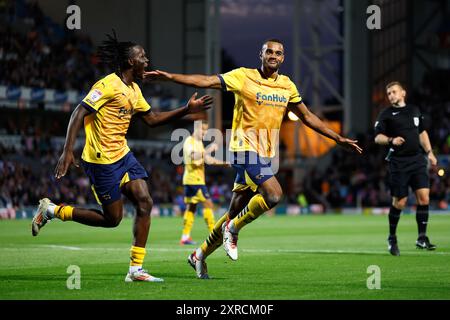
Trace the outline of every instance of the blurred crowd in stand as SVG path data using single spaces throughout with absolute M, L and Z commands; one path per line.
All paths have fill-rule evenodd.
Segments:
M 91 39 L 83 34 L 70 32 L 44 14 L 37 1 L 15 0 L 0 0 L 0 86 L 25 86 L 63 90 L 74 89 L 85 93 L 99 77 L 108 72 L 99 63 Z M 56 181 L 52 174 L 61 151 L 61 145 L 52 137 L 64 137 L 66 128 L 60 121 L 51 117 L 44 124 L 23 116 L 17 123 L 10 119 L 3 120 L 0 135 L 22 137 L 19 145 L 7 146 L 0 143 L 0 208 L 17 208 L 36 204 L 41 197 L 48 196 L 58 203 L 76 203 L 80 205 L 95 203 L 88 180 L 81 167 L 71 169 L 64 179 Z M 391 200 L 387 183 L 387 165 L 384 159 L 387 150 L 373 143 L 373 129 L 364 134 L 356 138 L 365 151 L 363 156 L 352 155 L 338 148 L 332 149 L 330 165 L 324 168 L 311 166 L 301 181 L 294 182 L 293 187 L 286 187 L 286 175 L 280 174 L 279 178 L 285 193 L 284 204 L 298 204 L 305 209 L 317 202 L 327 210 L 335 208 L 389 206 Z M 447 209 L 450 198 L 450 168 L 448 162 L 450 155 L 450 91 L 447 72 L 431 71 L 424 78 L 419 89 L 412 90 L 408 100 L 420 106 L 427 118 L 428 130 L 435 153 L 441 159 L 439 168 L 446 171 L 442 177 L 435 171 L 430 171 L 431 183 L 431 203 L 433 208 Z M 132 149 L 150 174 L 149 187 L 155 204 L 176 204 L 183 209 L 182 166 L 171 165 L 169 149 Z M 231 197 L 234 170 L 211 170 L 207 168 L 207 181 L 212 200 L 218 205 L 226 207 Z M 144 91 L 151 95 L 171 96 L 158 85 L 144 86 Z M 77 150 L 78 157 L 82 150 Z

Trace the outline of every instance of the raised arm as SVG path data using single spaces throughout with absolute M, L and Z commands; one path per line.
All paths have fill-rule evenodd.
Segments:
M 341 136 L 329 128 L 314 114 L 309 110 L 303 102 L 295 104 L 288 104 L 288 110 L 293 112 L 295 114 L 309 127 L 319 133 L 333 140 L 338 144 L 343 147 L 351 151 L 355 151 L 361 154 L 363 150 L 357 145 L 357 141 L 346 138 Z
M 71 163 L 77 167 L 79 166 L 74 157 L 73 152 L 75 142 L 79 131 L 83 124 L 84 117 L 90 113 L 87 109 L 80 105 L 78 105 L 72 113 L 70 119 L 69 123 L 64 147 L 63 152 L 58 161 L 57 165 L 55 169 L 55 176 L 58 180 L 65 175 Z
M 187 105 L 171 111 L 163 112 L 155 112 L 151 111 L 142 116 L 142 118 L 146 124 L 152 127 L 163 125 L 175 119 L 180 118 L 186 115 L 205 111 L 211 108 L 213 101 L 213 97 L 206 95 L 196 100 L 197 93 L 195 93 L 188 102 Z
M 156 71 L 144 72 L 144 79 L 155 80 L 170 81 L 185 85 L 200 88 L 221 89 L 221 81 L 217 75 L 202 75 L 196 74 L 190 75 L 178 74 L 170 73 L 159 70 L 154 70 Z

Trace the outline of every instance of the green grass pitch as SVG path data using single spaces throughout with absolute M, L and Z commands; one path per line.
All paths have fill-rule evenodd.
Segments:
M 344 216 L 337 215 L 311 216 L 282 216 L 262 217 L 241 231 L 239 242 L 239 261 L 232 262 L 221 247 L 208 260 L 209 273 L 213 280 L 197 280 L 194 271 L 185 261 L 193 246 L 178 245 L 182 224 L 182 218 L 153 218 L 144 267 L 156 276 L 165 278 L 165 283 L 124 283 L 128 267 L 132 220 L 126 218 L 117 229 L 92 228 L 69 222 L 53 221 L 42 230 L 38 237 L 31 237 L 29 220 L 0 221 L 0 299 L 75 299 L 92 300 L 113 299 L 188 300 L 192 299 L 209 300 L 294 300 L 341 299 L 345 300 L 362 299 L 450 299 L 450 215 L 434 215 L 430 216 L 429 233 L 431 239 L 439 248 L 433 252 L 415 250 L 416 224 L 414 215 L 402 216 L 398 229 L 399 246 L 402 256 L 392 257 L 387 251 L 387 216 Z M 381 290 L 371 290 L 367 289 L 368 268 L 372 265 L 379 266 L 381 273 Z M 70 265 L 77 265 L 81 271 L 80 289 L 69 290 L 66 283 L 70 274 L 66 272 Z M 197 215 L 193 233 L 195 240 L 202 241 L 207 234 L 203 219 Z

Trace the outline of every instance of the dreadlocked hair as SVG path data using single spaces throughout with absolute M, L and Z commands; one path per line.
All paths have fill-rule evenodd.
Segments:
M 119 42 L 115 31 L 113 28 L 112 32 L 113 32 L 112 36 L 106 33 L 107 40 L 104 40 L 98 48 L 98 56 L 103 64 L 107 66 L 117 72 L 123 71 L 128 69 L 131 67 L 128 62 L 128 60 L 131 56 L 132 48 L 138 44 L 131 42 Z

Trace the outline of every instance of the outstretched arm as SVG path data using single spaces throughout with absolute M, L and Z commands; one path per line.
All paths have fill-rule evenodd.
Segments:
M 191 75 L 178 74 L 170 73 L 159 70 L 144 72 L 144 79 L 155 80 L 170 81 L 185 85 L 201 88 L 221 89 L 221 81 L 217 75 L 201 75 L 197 74 Z
M 152 127 L 163 125 L 169 122 L 174 119 L 180 118 L 186 115 L 205 111 L 211 108 L 213 101 L 213 97 L 206 95 L 196 100 L 197 93 L 193 93 L 195 94 L 191 97 L 186 106 L 179 108 L 175 110 L 164 112 L 150 112 L 142 116 L 142 118 L 146 124 Z
M 347 149 L 351 151 L 355 151 L 361 154 L 363 150 L 357 145 L 357 141 L 345 138 L 340 135 L 329 128 L 314 114 L 309 110 L 303 102 L 295 104 L 288 104 L 288 109 L 298 116 L 307 126 L 319 133 L 333 140 L 338 144 Z
M 67 131 L 67 133 L 64 147 L 63 152 L 58 161 L 57 165 L 55 169 L 55 176 L 58 180 L 65 175 L 71 163 L 77 167 L 79 166 L 74 157 L 73 152 L 75 142 L 79 131 L 83 123 L 84 117 L 89 114 L 89 111 L 79 104 L 73 112 L 72 112 Z

